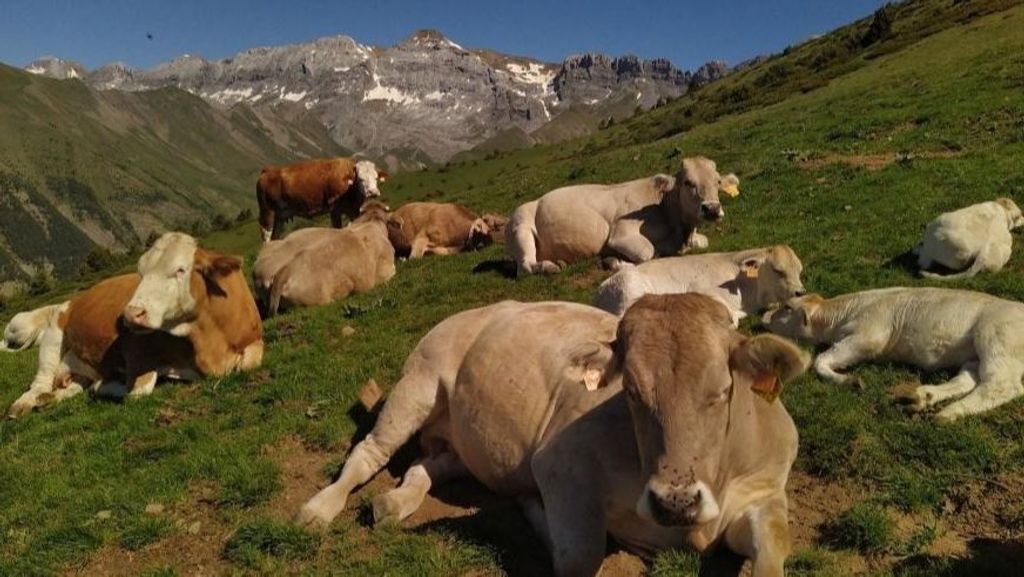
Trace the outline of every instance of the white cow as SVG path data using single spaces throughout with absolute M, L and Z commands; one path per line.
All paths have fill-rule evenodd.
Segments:
M 927 226 L 922 243 L 915 250 L 923 277 L 940 280 L 952 280 L 972 277 L 982 271 L 997 272 L 1010 260 L 1012 245 L 1012 230 L 1024 224 L 1024 217 L 1016 204 L 1010 198 L 1000 198 L 993 201 L 977 204 L 958 210 L 940 215 Z M 936 263 L 960 273 L 943 275 L 927 271 Z
M 620 261 L 643 262 L 655 257 L 676 254 L 685 246 L 707 247 L 707 238 L 694 231 L 701 219 L 717 220 L 725 215 L 718 198 L 720 190 L 731 196 L 739 195 L 739 180 L 734 174 L 720 175 L 714 162 L 704 157 L 685 158 L 675 177 L 661 174 L 650 177 L 612 185 L 590 184 L 565 187 L 548 192 L 539 199 L 521 205 L 511 214 L 506 230 L 506 248 L 516 264 L 518 274 L 557 273 L 564 264 L 595 256 L 607 257 L 613 269 Z
M 962 397 L 946 406 L 937 415 L 939 419 L 950 420 L 992 409 L 1024 394 L 1024 304 L 977 292 L 935 288 L 906 288 L 898 287 L 853 293 L 826 300 L 815 294 L 793 299 L 782 309 L 766 315 L 764 320 L 772 332 L 832 346 L 815 359 L 814 366 L 819 376 L 838 384 L 858 382 L 857 378 L 837 371 L 863 361 L 879 360 L 911 364 L 927 370 L 960 367 L 960 373 L 946 384 L 916 387 L 902 396 L 917 410 L 928 409 L 946 401 Z
M 9 321 L 4 330 L 3 340 L 0 344 L 0 351 L 19 351 L 29 348 L 38 344 L 44 330 L 66 302 L 61 304 L 44 306 L 30 311 L 18 313 Z
M 729 308 L 735 325 L 748 314 L 754 314 L 772 305 L 782 303 L 795 296 L 802 296 L 806 292 L 801 281 L 802 264 L 793 250 L 787 244 L 729 253 L 711 253 L 657 259 L 637 265 L 626 265 L 599 286 L 594 306 L 620 316 L 639 298 L 647 294 L 674 294 L 692 292 L 702 293 L 717 299 Z

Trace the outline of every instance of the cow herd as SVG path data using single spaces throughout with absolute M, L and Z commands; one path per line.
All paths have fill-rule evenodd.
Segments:
M 253 269 L 254 299 L 238 258 L 201 248 L 192 236 L 168 232 L 140 257 L 137 272 L 108 279 L 62 303 L 18 314 L 6 325 L 2 350 L 19 350 L 39 345 L 39 367 L 30 388 L 8 409 L 9 418 L 86 391 L 117 399 L 151 393 L 159 378 L 190 380 L 259 366 L 264 355 L 260 314 L 273 315 L 286 306 L 318 306 L 373 287 L 395 276 L 395 256 L 412 258 L 475 249 L 502 238 L 519 275 L 558 272 L 568 263 L 595 256 L 615 272 L 597 290 L 594 307 L 575 303 L 506 301 L 456 314 L 429 330 L 411 353 L 371 432 L 352 449 L 337 480 L 309 500 L 296 515 L 299 524 L 324 528 L 342 511 L 351 492 L 372 478 L 418 432 L 424 455 L 407 470 L 399 487 L 372 499 L 374 520 L 404 519 L 416 511 L 432 486 L 470 475 L 500 494 L 513 496 L 551 553 L 557 575 L 593 575 L 602 564 L 607 534 L 638 553 L 687 545 L 701 552 L 721 544 L 751 559 L 755 576 L 781 575 L 790 546 L 785 485 L 798 448 L 796 427 L 778 398 L 783 385 L 808 369 L 811 357 L 783 336 L 829 346 L 812 363 L 820 377 L 840 385 L 858 382 L 843 370 L 865 360 L 908 363 L 926 369 L 960 369 L 949 383 L 908 388 L 898 394 L 909 408 L 948 420 L 989 410 L 1024 394 L 1024 305 L 977 292 L 936 288 L 885 288 L 827 298 L 805 292 L 801 260 L 788 245 L 776 245 L 730 253 L 672 256 L 709 243 L 696 226 L 725 216 L 718 194 L 739 195 L 737 176 L 720 174 L 713 160 L 684 158 L 677 173 L 609 185 L 582 185 L 556 189 L 515 209 L 507 219 L 451 204 L 410 203 L 392 212 L 381 200 L 377 183 L 388 177 L 368 161 L 334 159 L 263 169 L 256 188 L 264 243 Z M 950 280 L 1001 269 L 1009 259 L 1013 229 L 1022 223 L 1021 211 L 1007 198 L 946 213 L 930 224 L 916 252 L 923 275 Z M 304 228 L 279 238 L 287 218 L 329 213 L 335 228 Z M 737 331 L 740 318 L 761 313 L 769 334 L 750 336 Z M 950 275 L 927 270 L 938 264 Z

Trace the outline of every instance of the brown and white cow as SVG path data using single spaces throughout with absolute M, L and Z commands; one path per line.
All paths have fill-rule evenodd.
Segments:
M 645 295 L 626 314 L 621 323 L 610 313 L 579 304 L 558 302 L 524 303 L 509 301 L 460 313 L 440 323 L 421 340 L 409 358 L 371 433 L 352 450 L 337 481 L 317 494 L 298 512 L 299 523 L 323 527 L 343 509 L 352 490 L 370 480 L 417 430 L 428 454 L 407 471 L 400 487 L 373 499 L 375 519 L 404 519 L 418 508 L 431 486 L 460 475 L 471 475 L 496 492 L 521 498 L 527 516 L 550 548 L 557 575 L 594 575 L 603 561 L 608 534 L 638 553 L 687 546 L 703 551 L 720 544 L 752 559 L 755 577 L 781 576 L 790 545 L 785 484 L 797 451 L 797 431 L 777 396 L 782 384 L 806 369 L 808 356 L 786 340 L 770 335 L 747 337 L 733 330 L 727 309 L 706 295 Z
M 454 203 L 412 202 L 402 206 L 392 213 L 388 221 L 389 237 L 398 257 L 419 258 L 427 254 L 445 255 L 483 248 L 493 243 L 495 235 L 502 234 L 506 219 L 500 215 L 488 214 L 481 217 L 464 206 Z
M 326 213 L 330 214 L 332 224 L 336 229 L 342 226 L 342 214 L 353 220 L 358 216 L 360 207 L 366 199 L 380 196 L 378 182 L 384 182 L 388 177 L 387 173 L 378 170 L 373 162 L 366 160 L 356 161 L 350 157 L 312 160 L 284 166 L 268 166 L 262 170 L 257 183 L 256 193 L 259 210 L 259 221 L 264 242 L 280 238 L 285 223 L 294 216 L 309 218 Z
M 139 259 L 138 274 L 127 274 L 104 280 L 63 304 L 40 338 L 39 367 L 29 390 L 12 405 L 7 416 L 14 418 L 43 405 L 72 397 L 91 385 L 97 394 L 120 398 L 128 394 L 135 396 L 150 394 L 159 376 L 191 380 L 203 375 L 219 375 L 260 365 L 263 354 L 262 328 L 256 306 L 241 271 L 241 259 L 200 248 L 194 238 L 181 233 L 166 233 Z
M 263 311 L 269 316 L 276 314 L 282 305 L 297 306 L 315 306 L 324 305 L 354 293 L 364 292 L 392 278 L 396 271 L 394 260 L 395 252 L 389 240 L 386 222 L 388 216 L 387 207 L 378 201 L 370 201 L 363 205 L 363 212 L 351 225 L 339 230 L 327 228 L 309 228 L 295 231 L 282 240 L 270 242 L 263 247 L 253 269 L 253 283 Z

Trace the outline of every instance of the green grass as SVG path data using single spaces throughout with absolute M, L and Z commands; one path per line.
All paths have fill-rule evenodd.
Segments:
M 285 440 L 294 440 L 319 460 L 312 476 L 326 483 L 360 424 L 353 411 L 359 387 L 372 377 L 386 388 L 396 381 L 408 352 L 432 326 L 455 312 L 505 299 L 589 301 L 601 275 L 590 262 L 578 263 L 559 276 L 509 280 L 494 269 L 503 249 L 494 247 L 478 253 L 400 263 L 395 279 L 370 293 L 325 307 L 286 314 L 266 323 L 267 354 L 261 370 L 188 385 L 161 385 L 152 397 L 119 405 L 79 398 L 0 427 L 0 574 L 48 573 L 82 565 L 101 547 L 148 547 L 181 535 L 175 525 L 165 533 L 141 522 L 147 503 L 193 505 L 201 494 L 211 524 L 227 527 L 222 561 L 238 572 L 433 575 L 514 572 L 539 546 L 512 508 L 482 510 L 466 522 L 432 523 L 420 529 L 364 528 L 359 506 L 381 488 L 373 484 L 355 496 L 351 507 L 323 538 L 309 538 L 285 525 L 294 507 L 281 507 L 282 500 L 315 493 L 314 482 L 292 487 L 295 478 L 274 451 Z M 462 202 L 477 210 L 504 211 L 567 182 L 624 180 L 674 168 L 673 150 L 705 154 L 742 178 L 742 196 L 726 203 L 727 219 L 706 228 L 716 251 L 786 242 L 804 261 L 806 287 L 828 295 L 892 285 L 926 286 L 899 258 L 918 241 L 925 224 L 939 212 L 1002 195 L 1024 198 L 1024 124 L 1020 96 L 1024 83 L 1024 8 L 1018 7 L 952 27 L 860 61 L 811 92 L 796 91 L 769 105 L 720 116 L 667 138 L 608 139 L 629 122 L 593 137 L 555 147 L 540 147 L 396 177 L 382 188 L 393 207 L 416 197 Z M 888 395 L 893 386 L 907 381 L 940 382 L 949 374 L 927 374 L 900 366 L 881 365 L 856 368 L 866 387 L 860 391 L 827 384 L 810 374 L 795 381 L 782 396 L 802 435 L 797 469 L 822 485 L 849 486 L 870 495 L 869 507 L 954 528 L 964 520 L 953 508 L 965 486 L 981 486 L 986 495 L 1002 491 L 994 481 L 1018 487 L 1024 468 L 1024 403 L 1016 402 L 982 416 L 947 425 L 904 414 Z M 824 539 L 798 547 L 789 567 L 795 575 L 842 575 L 849 559 L 880 548 L 869 570 L 880 575 L 965 575 L 995 554 L 972 543 L 969 560 L 928 556 L 933 535 L 925 531 L 880 539 L 876 516 L 835 511 L 827 524 L 839 524 L 852 545 L 835 545 Z M 1019 250 L 1002 273 L 979 277 L 957 285 L 1024 301 L 1024 254 Z M 23 392 L 35 369 L 34 352 L 0 356 L 0 404 L 6 407 Z M 259 236 L 251 222 L 239 228 L 209 235 L 203 245 L 255 257 Z M 829 161 L 903 152 L 916 156 L 875 170 Z M 685 574 L 695 563 L 687 554 L 669 553 L 654 561 L 658 574 Z M 972 519 L 1004 525 L 1019 538 L 1022 515 L 1017 507 L 997 519 L 981 508 Z M 105 509 L 121 522 L 97 522 L 96 513 Z M 344 324 L 357 329 L 351 338 L 340 335 Z M 949 3 L 915 3 L 911 6 L 944 7 Z M 670 116 L 671 105 L 654 112 Z M 22 299 L 17 308 L 39 303 Z M 765 73 L 765 64 L 746 74 Z

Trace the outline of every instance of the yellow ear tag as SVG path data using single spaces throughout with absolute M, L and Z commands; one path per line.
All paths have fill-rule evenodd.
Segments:
M 745 268 L 745 274 L 748 279 L 754 279 L 758 278 L 759 267 L 755 266 L 749 266 Z
M 734 198 L 737 197 L 740 193 L 738 186 L 734 184 L 729 184 L 721 188 L 721 191 L 730 197 Z
M 770 403 L 774 402 L 778 397 L 782 389 L 782 384 L 777 374 L 774 370 L 771 372 L 763 375 L 755 380 L 752 386 L 753 392 Z

